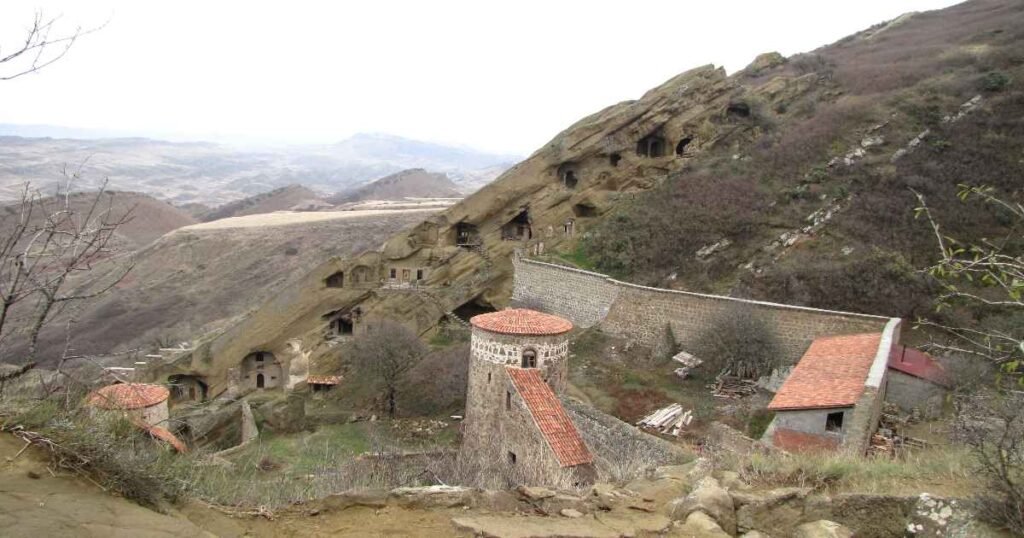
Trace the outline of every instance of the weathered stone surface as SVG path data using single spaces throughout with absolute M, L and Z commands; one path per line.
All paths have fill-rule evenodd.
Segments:
M 452 518 L 452 523 L 456 529 L 470 533 L 474 536 L 493 538 L 618 538 L 622 535 L 617 531 L 598 522 L 592 518 L 553 518 L 489 515 Z
M 698 511 L 703 512 L 713 518 L 721 528 L 730 534 L 735 534 L 737 525 L 736 515 L 733 501 L 728 492 L 722 488 L 717 480 L 711 477 L 706 477 L 699 482 L 694 490 L 684 498 L 674 502 L 671 512 L 672 519 L 681 520 Z
M 388 502 L 407 508 L 447 508 L 461 506 L 476 506 L 480 492 L 472 488 L 456 486 L 435 485 L 424 487 L 405 487 L 393 489 L 389 492 L 387 498 Z
M 856 531 L 858 538 L 883 538 L 891 536 L 898 536 L 905 530 L 917 497 L 865 494 L 839 494 L 829 497 L 809 497 L 806 501 L 804 509 L 804 521 L 812 521 L 822 519 L 838 522 Z
M 786 63 L 786 58 L 778 52 L 773 51 L 760 54 L 744 69 L 751 74 L 757 74 L 761 72 Z
M 681 538 L 727 538 L 731 536 L 720 527 L 715 520 L 703 512 L 698 511 L 690 514 L 686 519 L 684 523 L 678 525 L 671 529 L 667 536 Z
M 361 506 L 375 508 L 384 508 L 387 504 L 388 492 L 385 490 L 350 490 L 338 494 L 327 496 L 319 502 L 323 510 L 343 510 L 355 506 Z
M 515 490 L 522 498 L 533 501 L 537 501 L 556 496 L 556 491 L 541 487 L 519 486 Z
M 781 488 L 763 493 L 731 492 L 736 511 L 737 525 L 740 531 L 758 530 L 774 536 L 790 536 L 797 525 L 807 521 L 804 517 L 804 498 L 810 493 L 810 488 Z
M 797 527 L 793 535 L 794 538 L 853 538 L 854 534 L 851 530 L 841 524 L 826 520 L 820 520 L 803 524 Z
M 748 532 L 741 535 L 741 538 L 770 538 L 770 536 L 761 532 L 756 530 L 753 530 Z
M 572 518 L 576 518 L 583 517 L 584 514 L 574 509 L 568 508 L 566 509 L 562 509 L 559 513 L 564 517 Z

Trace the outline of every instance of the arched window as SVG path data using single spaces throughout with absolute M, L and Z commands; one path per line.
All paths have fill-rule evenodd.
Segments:
M 537 362 L 536 351 L 532 349 L 527 349 L 523 351 L 522 356 L 521 366 L 524 368 L 537 368 Z

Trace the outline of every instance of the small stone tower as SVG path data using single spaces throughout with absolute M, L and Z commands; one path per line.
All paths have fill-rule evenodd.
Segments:
M 553 483 L 564 475 L 575 483 L 592 480 L 593 458 L 557 396 L 564 389 L 568 375 L 568 334 L 572 327 L 571 322 L 559 317 L 526 309 L 508 309 L 471 318 L 472 332 L 462 456 L 482 458 L 486 464 L 504 462 L 514 469 L 524 469 Z

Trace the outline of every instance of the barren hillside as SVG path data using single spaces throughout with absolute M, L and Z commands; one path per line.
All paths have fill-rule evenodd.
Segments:
M 341 192 L 326 200 L 334 205 L 372 200 L 402 200 L 406 198 L 448 198 L 461 196 L 458 186 L 442 173 L 430 173 L 422 169 L 410 169 L 384 177 L 362 186 Z
M 183 341 L 210 328 L 223 324 L 261 302 L 312 267 L 333 256 L 348 256 L 377 245 L 388 236 L 422 219 L 434 210 L 420 211 L 357 211 L 332 214 L 300 213 L 296 215 L 322 217 L 315 219 L 281 219 L 279 213 L 241 217 L 199 225 L 178 230 L 163 237 L 136 253 L 134 270 L 110 293 L 74 312 L 66 312 L 50 325 L 43 338 L 40 356 L 53 358 L 63 342 L 66 316 L 74 314 L 76 318 L 72 344 L 77 352 L 95 354 L 140 346 L 149 349 L 156 345 Z M 123 260 L 110 260 L 97 268 L 96 276 L 113 270 L 113 264 Z M 235 220 L 242 221 L 238 226 L 229 223 Z
M 301 185 L 295 184 L 246 198 L 217 207 L 202 215 L 201 219 L 205 222 L 232 217 L 296 209 L 294 208 L 316 207 L 323 204 L 321 197 L 315 192 Z
M 109 220 L 117 220 L 129 214 L 131 219 L 118 229 L 118 236 L 123 242 L 120 247 L 131 250 L 143 247 L 170 231 L 195 223 L 195 219 L 185 211 L 147 195 L 138 193 L 108 191 L 97 206 L 98 211 L 109 211 Z M 15 219 L 20 218 L 20 204 L 10 203 L 0 207 L 0 235 L 4 235 Z M 95 200 L 95 195 L 90 193 L 71 194 L 71 207 L 77 213 L 83 214 Z M 56 201 L 51 198 L 42 200 L 43 208 L 55 207 Z M 33 216 L 37 221 L 43 217 L 42 213 L 38 213 Z

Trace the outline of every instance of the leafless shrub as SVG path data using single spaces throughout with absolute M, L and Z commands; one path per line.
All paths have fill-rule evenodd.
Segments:
M 709 372 L 722 375 L 731 375 L 746 379 L 755 379 L 770 374 L 778 365 L 779 358 L 782 354 L 778 336 L 770 324 L 749 309 L 737 306 L 723 309 L 705 331 L 697 335 L 694 347 L 696 355 L 704 361 L 702 367 Z
M 964 396 L 958 399 L 954 433 L 956 438 L 969 447 L 976 461 L 976 470 L 985 480 L 987 487 L 974 498 L 974 505 L 978 515 L 1019 535 L 1024 534 L 1024 416 L 1020 413 L 1024 404 L 1024 393 L 1005 393 L 1005 394 Z
M 356 367 L 372 373 L 382 386 L 388 414 L 393 418 L 396 412 L 396 400 L 400 384 L 404 377 L 422 358 L 426 353 L 426 349 L 415 333 L 399 323 L 387 321 L 375 321 L 369 323 L 365 331 L 354 340 L 350 350 L 350 356 Z

